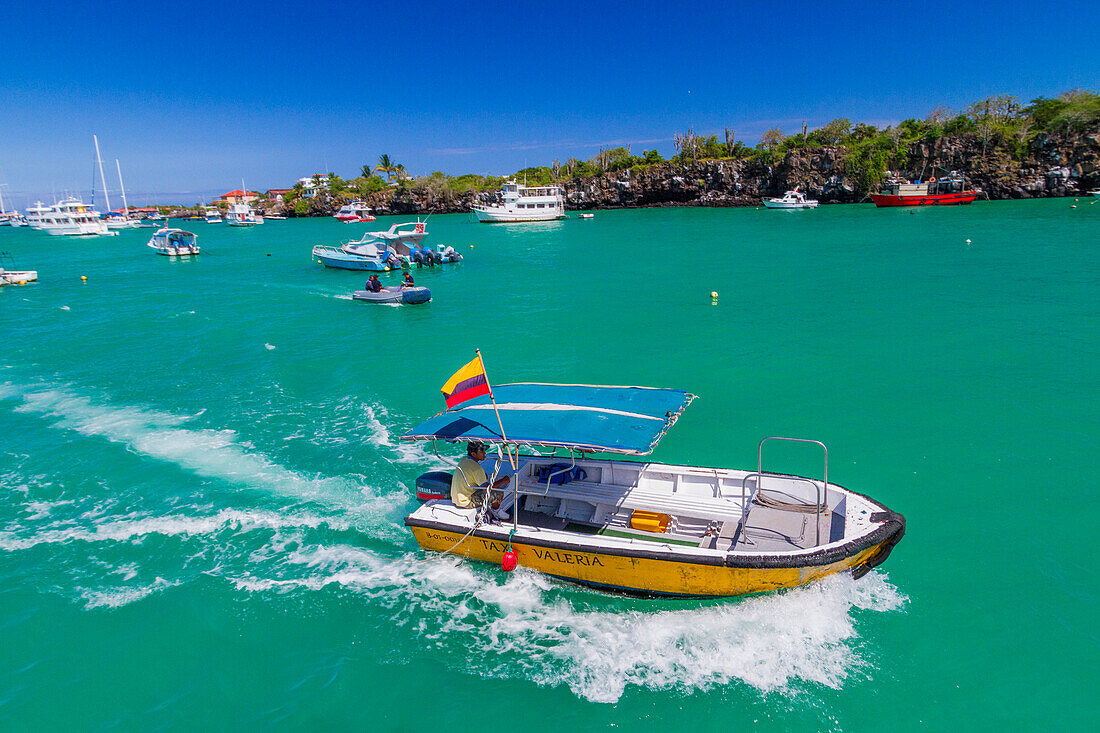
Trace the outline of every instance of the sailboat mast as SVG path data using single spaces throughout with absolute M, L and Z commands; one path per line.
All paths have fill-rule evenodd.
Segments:
M 121 194 L 124 206 L 124 216 L 129 217 L 128 205 L 127 203 L 124 186 L 122 178 L 121 171 L 118 158 L 116 161 L 116 168 L 118 172 L 118 178 L 119 176 Z
M 110 212 L 111 208 L 103 171 L 101 158 L 98 143 L 97 136 L 93 133 L 93 139 L 95 147 L 100 178 L 104 196 L 107 212 Z

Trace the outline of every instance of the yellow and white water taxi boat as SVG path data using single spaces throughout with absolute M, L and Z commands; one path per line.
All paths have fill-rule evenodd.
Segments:
M 450 502 L 448 472 L 431 472 L 417 479 L 417 495 L 425 502 L 404 520 L 422 548 L 509 566 L 514 563 L 549 575 L 598 587 L 645 595 L 734 596 L 793 587 L 851 568 L 857 578 L 884 561 L 905 532 L 905 518 L 870 498 L 828 482 L 827 450 L 821 479 L 773 473 L 763 470 L 764 446 L 772 441 L 796 441 L 826 448 L 821 442 L 769 437 L 760 442 L 756 471 L 656 464 L 632 460 L 591 457 L 591 452 L 643 457 L 651 452 L 695 396 L 677 389 L 512 383 L 447 408 L 402 436 L 404 440 L 482 441 L 495 447 L 497 455 L 482 463 L 491 482 L 509 475 L 499 519 L 484 510 L 461 508 Z

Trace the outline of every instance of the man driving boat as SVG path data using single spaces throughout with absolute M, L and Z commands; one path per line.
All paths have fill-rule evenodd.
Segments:
M 491 514 L 498 519 L 506 520 L 511 516 L 499 508 L 503 497 L 503 492 L 495 490 L 510 483 L 510 477 L 504 476 L 495 481 L 490 488 L 487 476 L 481 464 L 486 459 L 487 444 L 477 441 L 470 441 L 467 445 L 467 455 L 458 462 L 458 468 L 453 475 L 451 483 L 451 500 L 456 506 L 466 508 L 485 506 L 487 489 Z

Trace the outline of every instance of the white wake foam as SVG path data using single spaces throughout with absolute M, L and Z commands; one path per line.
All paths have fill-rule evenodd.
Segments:
M 182 425 L 198 416 L 181 416 L 138 407 L 101 404 L 66 389 L 53 387 L 25 388 L 5 384 L 0 386 L 0 399 L 22 399 L 15 411 L 56 418 L 56 426 L 123 445 L 136 453 L 177 465 L 199 475 L 278 494 L 292 499 L 318 502 L 342 511 L 353 510 L 373 528 L 390 537 L 404 536 L 392 517 L 408 498 L 402 493 L 383 494 L 343 477 L 309 477 L 283 467 L 238 438 L 232 430 L 192 429 Z
M 47 544 L 114 542 L 118 543 L 139 540 L 149 535 L 190 537 L 214 534 L 229 529 L 239 532 L 293 528 L 314 529 L 325 526 L 337 531 L 350 529 L 350 523 L 345 519 L 298 512 L 286 513 L 225 509 L 214 514 L 203 516 L 184 514 L 157 516 L 133 514 L 123 517 L 110 517 L 87 527 L 55 526 L 28 534 L 5 530 L 0 532 L 0 551 L 20 551 Z
M 80 595 L 85 601 L 85 608 L 89 610 L 99 607 L 117 608 L 142 599 L 156 592 L 179 585 L 180 584 L 157 577 L 153 583 L 141 586 L 125 586 L 97 589 L 80 589 Z
M 403 612 L 396 617 L 421 619 L 408 629 L 435 648 L 452 649 L 460 657 L 481 660 L 469 670 L 491 677 L 523 676 L 541 685 L 567 685 L 576 695 L 595 702 L 616 703 L 628 686 L 660 690 L 699 691 L 740 683 L 764 693 L 793 692 L 808 683 L 839 689 L 853 673 L 870 664 L 861 656 L 856 611 L 892 611 L 902 608 L 908 600 L 877 571 L 856 582 L 848 575 L 835 576 L 803 588 L 736 601 L 705 603 L 687 610 L 662 610 L 668 602 L 631 600 L 576 593 L 572 586 L 563 588 L 539 573 L 517 570 L 500 585 L 498 573 L 448 556 L 384 558 L 364 548 L 340 547 L 305 547 L 289 554 L 287 564 L 298 568 L 275 578 L 246 576 L 233 579 L 239 589 L 251 592 L 288 592 L 337 585 Z M 584 607 L 594 599 L 601 601 L 599 611 Z M 618 605 L 629 610 L 606 610 L 607 605 Z

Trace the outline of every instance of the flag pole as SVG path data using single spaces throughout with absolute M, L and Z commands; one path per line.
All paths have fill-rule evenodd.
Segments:
M 475 349 L 480 366 L 485 376 L 491 402 L 493 405 L 504 444 L 504 448 L 510 464 L 515 471 L 518 467 L 508 446 L 507 438 L 495 400 L 492 388 L 485 368 L 483 359 L 479 349 Z

